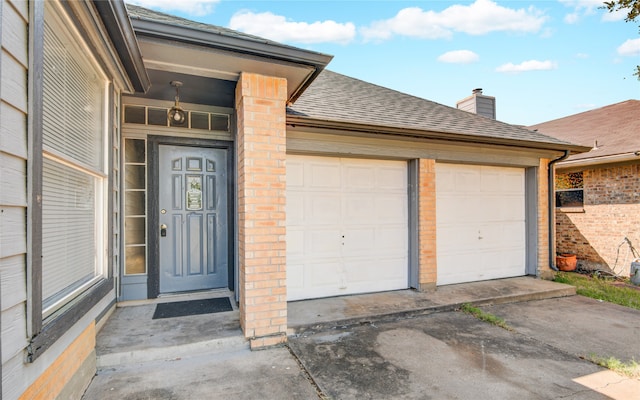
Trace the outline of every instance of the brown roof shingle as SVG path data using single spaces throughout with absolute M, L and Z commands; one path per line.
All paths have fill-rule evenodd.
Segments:
M 443 133 L 471 137 L 477 137 L 479 142 L 486 138 L 530 142 L 551 145 L 559 149 L 571 144 L 566 141 L 548 136 L 517 126 L 508 124 L 383 87 L 330 71 L 325 69 L 292 106 L 288 110 L 288 115 L 308 118 L 316 120 L 359 124 L 419 131 Z
M 558 119 L 529 126 L 528 129 L 537 129 L 540 133 L 586 146 L 594 146 L 597 140 L 597 148 L 589 152 L 571 156 L 568 160 L 579 160 L 631 153 L 640 151 L 640 100 L 628 100 L 622 102 Z

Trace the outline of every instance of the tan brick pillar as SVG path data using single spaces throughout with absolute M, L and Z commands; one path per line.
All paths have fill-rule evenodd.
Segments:
M 537 224 L 538 228 L 538 261 L 537 276 L 546 279 L 552 279 L 555 275 L 549 264 L 549 218 L 555 217 L 549 214 L 548 185 L 548 167 L 550 159 L 540 159 L 538 170 L 538 208 L 537 212 L 538 218 Z
M 240 323 L 245 336 L 250 339 L 251 349 L 279 344 L 286 341 L 287 317 L 286 286 L 286 221 L 285 216 L 286 162 L 286 79 L 271 77 L 242 72 L 236 88 L 238 188 L 239 290 Z
M 417 289 L 421 291 L 432 290 L 436 288 L 437 275 L 436 242 L 436 181 L 435 160 L 429 159 L 419 159 L 419 207 L 419 275 L 418 273 L 419 286 Z

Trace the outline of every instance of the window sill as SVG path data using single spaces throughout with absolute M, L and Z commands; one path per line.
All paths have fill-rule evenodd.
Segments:
M 557 207 L 556 210 L 565 213 L 585 213 L 584 207 Z

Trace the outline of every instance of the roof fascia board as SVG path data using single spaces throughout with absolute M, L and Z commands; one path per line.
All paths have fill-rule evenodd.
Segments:
M 333 56 L 292 47 L 272 42 L 253 40 L 225 35 L 199 29 L 179 26 L 141 19 L 134 19 L 132 22 L 134 30 L 138 35 L 144 35 L 167 40 L 193 44 L 264 58 L 288 62 L 314 68 L 312 72 L 289 97 L 288 102 L 294 102 L 322 71 L 331 60 Z
M 132 23 L 135 31 L 140 34 L 163 38 L 171 40 L 198 44 L 257 56 L 282 60 L 300 64 L 323 68 L 332 60 L 333 56 L 292 47 L 272 42 L 253 40 L 225 35 L 199 29 L 162 23 L 160 22 L 141 19 L 133 19 Z
M 145 93 L 149 88 L 151 83 L 144 64 L 139 46 L 125 6 L 122 0 L 109 1 L 93 0 L 92 2 L 99 14 L 127 73 L 135 91 Z
M 640 154 L 637 152 L 598 157 L 588 158 L 583 159 L 562 161 L 556 164 L 556 169 L 560 170 L 578 168 L 597 165 L 608 164 L 615 164 L 636 161 L 640 161 Z
M 124 67 L 123 63 L 111 40 L 103 22 L 102 17 L 92 3 L 84 1 L 65 1 L 63 2 L 50 2 L 51 6 L 57 8 L 69 17 L 78 33 L 84 40 L 85 44 L 89 47 L 96 60 L 107 75 L 112 79 L 117 90 L 132 91 L 134 90 L 132 81 Z
M 302 127 L 311 132 L 323 133 L 341 131 L 347 133 L 354 132 L 374 134 L 383 134 L 416 138 L 441 140 L 448 142 L 459 142 L 483 144 L 496 145 L 534 149 L 560 151 L 568 150 L 573 154 L 584 153 L 592 148 L 582 146 L 567 144 L 568 145 L 522 140 L 494 138 L 483 136 L 466 135 L 448 132 L 425 131 L 423 130 L 391 127 L 330 121 L 321 121 L 297 116 L 287 115 L 287 125 L 291 126 L 295 128 Z

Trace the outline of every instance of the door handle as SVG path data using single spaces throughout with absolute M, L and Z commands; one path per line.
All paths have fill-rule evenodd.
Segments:
M 160 227 L 160 236 L 162 237 L 166 237 L 167 233 L 167 226 L 166 224 L 162 224 Z

